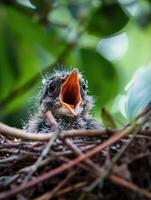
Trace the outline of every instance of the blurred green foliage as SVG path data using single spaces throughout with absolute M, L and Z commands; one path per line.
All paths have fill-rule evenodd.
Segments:
M 0 120 L 15 126 L 21 126 L 22 120 L 26 119 L 27 115 L 35 109 L 35 101 L 42 77 L 56 68 L 70 68 L 77 67 L 85 76 L 88 79 L 90 92 L 96 98 L 96 105 L 94 109 L 94 116 L 99 117 L 101 108 L 106 107 L 116 118 L 119 126 L 123 120 L 117 109 L 116 98 L 123 91 L 126 84 L 131 78 L 136 69 L 150 62 L 151 30 L 151 1 L 147 0 L 92 0 L 38 0 L 1 0 L 0 3 L 0 95 Z

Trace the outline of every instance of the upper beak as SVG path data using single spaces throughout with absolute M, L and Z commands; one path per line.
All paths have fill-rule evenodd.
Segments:
M 76 115 L 76 112 L 81 102 L 80 86 L 79 81 L 79 75 L 77 71 L 78 70 L 73 70 L 67 78 L 65 82 L 62 84 L 59 96 L 59 99 L 63 107 L 67 109 L 74 115 Z

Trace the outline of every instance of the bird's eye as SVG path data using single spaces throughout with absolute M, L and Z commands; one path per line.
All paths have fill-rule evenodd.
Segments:
M 49 91 L 53 92 L 55 88 L 53 85 L 50 85 L 49 87 Z
M 49 93 L 51 93 L 55 90 L 55 86 L 52 84 L 50 85 L 49 85 L 48 89 Z

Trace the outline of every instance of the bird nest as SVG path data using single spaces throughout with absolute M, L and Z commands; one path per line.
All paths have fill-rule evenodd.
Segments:
M 99 130 L 76 130 L 62 131 L 56 125 L 56 131 L 52 134 L 38 134 L 26 133 L 22 130 L 10 127 L 1 123 L 0 124 L 0 196 L 0 200 L 5 199 L 32 199 L 37 200 L 60 199 L 90 200 L 100 199 L 104 200 L 119 199 L 125 200 L 130 199 L 151 199 L 151 186 L 150 182 L 151 174 L 151 129 L 142 129 L 150 118 L 150 112 L 151 108 L 150 106 L 136 118 L 132 124 L 129 124 L 120 129 L 114 130 L 109 130 L 105 129 Z M 50 122 L 56 123 L 50 116 L 49 114 Z

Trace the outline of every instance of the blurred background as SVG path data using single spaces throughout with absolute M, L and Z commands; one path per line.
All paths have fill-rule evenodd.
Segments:
M 21 127 L 22 122 L 25 121 L 30 113 L 34 113 L 36 106 L 36 100 L 39 89 L 41 86 L 41 82 L 46 73 L 50 73 L 56 68 L 65 68 L 69 69 L 75 67 L 79 69 L 84 75 L 88 81 L 89 87 L 89 93 L 95 97 L 96 103 L 92 114 L 100 120 L 100 110 L 105 107 L 114 117 L 119 127 L 127 120 L 120 114 L 118 98 L 124 91 L 125 86 L 131 79 L 135 71 L 140 67 L 150 63 L 151 57 L 151 0 L 145 0 L 71 0 L 1 0 L 0 3 L 0 97 L 0 121 L 4 122 L 10 125 Z

